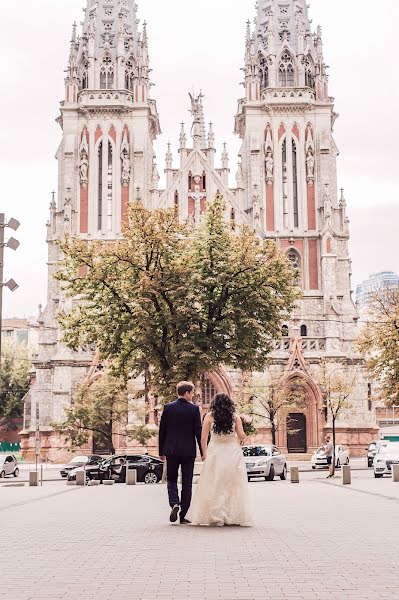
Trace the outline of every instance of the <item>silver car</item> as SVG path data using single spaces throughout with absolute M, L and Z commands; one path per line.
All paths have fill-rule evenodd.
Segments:
M 18 477 L 19 473 L 18 463 L 14 455 L 0 455 L 0 478 L 4 478 L 8 475 L 14 475 L 14 477 Z
M 248 481 L 249 481 L 253 478 L 264 478 L 268 481 L 272 481 L 275 476 L 279 476 L 284 481 L 287 477 L 287 465 L 286 458 L 275 445 L 249 445 L 243 447 L 244 459 L 245 459 Z

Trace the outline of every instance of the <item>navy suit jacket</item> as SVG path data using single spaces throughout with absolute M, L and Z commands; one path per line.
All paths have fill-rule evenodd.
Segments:
M 202 427 L 199 407 L 189 402 L 182 398 L 178 398 L 177 400 L 165 405 L 161 419 L 159 434 L 159 456 L 195 457 L 197 454 L 196 441 L 202 455 L 201 444 L 201 439 Z

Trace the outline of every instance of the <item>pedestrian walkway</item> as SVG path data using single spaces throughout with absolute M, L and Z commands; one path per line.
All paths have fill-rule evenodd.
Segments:
M 122 485 L 82 488 L 66 487 L 64 483 L 49 483 L 41 488 L 0 488 L 1 539 L 0 544 L 1 600 L 284 600 L 375 600 L 398 597 L 399 513 L 397 503 L 385 497 L 396 484 L 384 479 L 380 495 L 374 495 L 375 482 L 367 472 L 356 489 L 348 489 L 326 481 L 324 475 L 303 477 L 299 486 L 280 481 L 251 483 L 250 487 L 256 526 L 252 528 L 196 528 L 169 524 L 165 485 L 129 487 Z

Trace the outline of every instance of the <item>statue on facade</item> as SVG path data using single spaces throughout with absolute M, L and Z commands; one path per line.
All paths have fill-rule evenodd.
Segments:
M 274 160 L 272 151 L 269 148 L 266 154 L 265 164 L 266 168 L 266 180 L 268 184 L 272 183 L 274 179 Z
M 253 198 L 253 205 L 252 209 L 253 215 L 253 222 L 255 227 L 259 226 L 260 220 L 260 210 L 261 212 L 260 206 L 259 195 L 255 194 Z
M 126 131 L 124 131 L 123 135 L 120 155 L 122 163 L 121 166 L 121 180 L 123 188 L 129 186 L 131 172 L 130 149 L 130 145 L 128 141 Z
M 311 184 L 314 180 L 314 176 L 315 160 L 311 149 L 309 148 L 307 152 L 306 162 L 307 174 L 307 181 Z
M 202 96 L 201 94 L 195 97 L 191 93 L 189 94 L 191 101 L 191 113 L 193 117 L 193 122 L 191 130 L 192 139 L 196 140 L 200 139 L 202 134 L 201 131 L 201 100 Z
M 72 206 L 71 189 L 67 187 L 67 193 L 65 199 L 63 210 L 64 222 L 64 229 L 65 233 L 69 233 L 71 232 L 72 224 Z
M 87 133 L 85 129 L 82 136 L 82 139 L 79 150 L 80 161 L 79 162 L 79 167 L 80 183 L 83 188 L 87 188 L 88 182 L 88 171 L 89 167 L 88 152 L 88 148 Z

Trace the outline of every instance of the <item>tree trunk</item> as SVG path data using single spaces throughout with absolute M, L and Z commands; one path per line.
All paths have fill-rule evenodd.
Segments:
M 335 457 L 336 439 L 336 419 L 334 415 L 332 417 L 332 426 L 333 446 L 333 454 L 331 472 L 331 476 L 334 476 L 335 472 L 336 456 Z
M 272 441 L 273 445 L 276 445 L 276 425 L 274 421 L 272 421 L 271 425 L 272 437 Z

